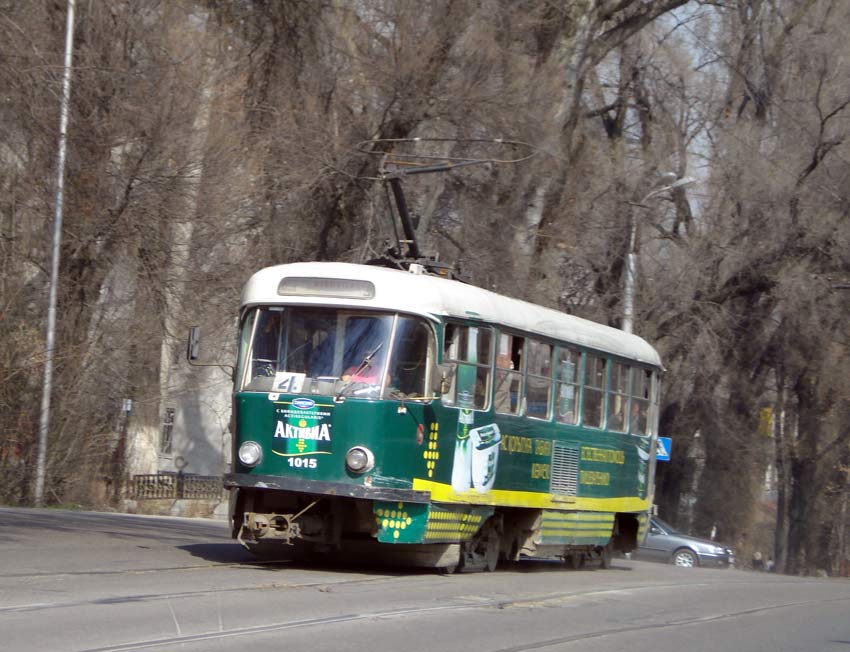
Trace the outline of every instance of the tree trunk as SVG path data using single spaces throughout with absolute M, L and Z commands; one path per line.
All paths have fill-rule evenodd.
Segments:
M 791 477 L 790 481 L 791 493 L 789 503 L 788 544 L 788 556 L 787 569 L 789 574 L 814 574 L 816 570 L 817 552 L 817 539 L 820 525 L 816 500 L 819 492 L 817 478 L 820 431 L 823 414 L 819 402 L 818 381 L 805 370 L 795 383 L 798 411 L 798 433 L 790 466 Z
M 775 449 L 775 465 L 777 477 L 777 498 L 776 517 L 774 527 L 774 557 L 776 570 L 785 573 L 787 556 L 786 551 L 787 532 L 788 470 L 788 426 L 787 407 L 785 403 L 786 386 L 783 368 L 780 367 L 777 383 L 778 389 L 775 407 L 774 439 Z

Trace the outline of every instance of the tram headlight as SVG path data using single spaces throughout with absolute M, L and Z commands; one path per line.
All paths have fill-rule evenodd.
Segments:
M 251 441 L 246 441 L 239 446 L 238 456 L 241 463 L 246 466 L 253 467 L 260 463 L 262 459 L 262 449 L 258 443 Z
M 354 446 L 346 453 L 345 460 L 346 466 L 351 472 L 361 474 L 370 471 L 374 466 L 374 455 L 368 448 L 361 446 Z

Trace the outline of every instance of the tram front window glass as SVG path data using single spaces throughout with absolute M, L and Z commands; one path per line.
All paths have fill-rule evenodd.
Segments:
M 399 317 L 398 320 L 387 382 L 390 397 L 424 397 L 426 393 L 426 373 L 430 365 L 432 342 L 431 330 L 424 321 L 410 317 Z
M 527 380 L 526 391 L 526 414 L 530 417 L 541 419 L 548 419 L 550 415 L 550 404 L 552 392 L 552 345 L 535 340 L 528 340 Z
M 496 411 L 500 413 L 518 415 L 522 414 L 522 356 L 525 340 L 524 338 L 506 333 L 500 333 L 496 362 L 496 379 L 494 397 Z
M 597 356 L 587 355 L 585 363 L 584 391 L 583 398 L 582 419 L 583 425 L 596 428 L 602 427 L 605 380 L 606 374 L 606 360 Z
M 490 386 L 490 372 L 492 341 L 492 332 L 489 328 L 453 323 L 447 323 L 444 334 L 444 362 L 455 363 L 455 370 L 452 376 L 450 391 L 442 397 L 443 404 L 470 409 L 487 409 Z
M 578 415 L 577 411 L 579 386 L 579 366 L 581 354 L 576 351 L 565 348 L 559 348 L 557 360 L 557 399 L 556 420 L 561 423 L 576 425 Z
M 306 377 L 334 376 L 334 353 L 338 318 L 334 312 L 314 311 L 294 309 L 290 313 L 286 335 L 285 361 L 281 370 L 296 373 L 304 373 Z
M 287 308 L 272 307 L 258 309 L 249 356 L 249 363 L 243 390 L 290 393 L 335 394 L 341 392 L 366 398 L 376 398 L 381 391 L 394 316 L 385 314 L 311 308 Z M 356 391 L 371 387 L 368 396 Z M 246 320 L 245 328 L 249 328 L 250 320 Z
M 282 330 L 283 318 L 282 310 L 263 309 L 258 311 L 254 331 L 248 374 L 249 385 L 256 385 L 267 390 L 271 390 L 277 372 Z M 252 323 L 250 319 L 245 323 L 245 328 L 250 328 Z
M 234 378 L 237 379 L 236 384 L 241 385 L 243 381 L 246 369 L 246 362 L 251 342 L 254 324 L 257 314 L 257 309 L 251 309 L 244 317 L 239 336 L 239 349 L 237 361 L 237 370 Z
M 626 432 L 626 412 L 629 399 L 629 374 L 630 368 L 626 365 L 618 363 L 612 363 L 611 368 L 610 389 L 608 397 L 608 415 L 607 426 L 610 431 Z

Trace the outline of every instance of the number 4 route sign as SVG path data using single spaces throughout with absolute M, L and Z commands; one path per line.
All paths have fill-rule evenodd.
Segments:
M 656 456 L 656 461 L 670 461 L 672 442 L 671 438 L 667 437 L 658 437 L 657 441 Z

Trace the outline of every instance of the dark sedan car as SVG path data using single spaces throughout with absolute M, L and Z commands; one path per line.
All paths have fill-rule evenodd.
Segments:
M 710 540 L 693 537 L 680 533 L 657 517 L 653 517 L 650 522 L 650 527 L 646 540 L 633 554 L 634 558 L 651 561 L 658 561 L 684 567 L 707 566 L 727 567 L 734 564 L 733 550 Z

